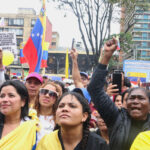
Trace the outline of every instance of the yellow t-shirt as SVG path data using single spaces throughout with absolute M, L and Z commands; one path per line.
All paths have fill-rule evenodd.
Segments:
M 33 120 L 30 120 L 26 121 L 22 123 L 15 129 L 7 135 L 5 136 L 1 139 L 0 140 L 0 150 L 32 150 L 32 147 L 35 145 L 36 141 L 37 122 L 38 121 Z
M 142 132 L 139 134 L 138 135 L 134 141 L 130 149 L 131 150 L 150 150 L 150 131 L 144 131 L 146 132 Z
M 62 150 L 62 148 L 58 135 L 58 130 L 57 130 L 53 132 L 51 132 L 51 133 L 44 136 L 40 141 L 37 146 L 37 149 L 35 150 Z

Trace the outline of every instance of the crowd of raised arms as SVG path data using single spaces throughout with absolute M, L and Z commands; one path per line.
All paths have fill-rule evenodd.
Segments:
M 112 79 L 107 69 L 110 60 L 117 47 L 117 42 L 115 38 L 105 42 L 103 55 L 102 56 L 90 79 L 86 72 L 80 72 L 78 66 L 78 53 L 74 48 L 69 52 L 72 59 L 72 79 L 65 79 L 61 81 L 52 80 L 47 76 L 35 72 L 29 73 L 25 80 L 22 80 L 15 77 L 11 78 L 8 76 L 3 68 L 2 59 L 3 57 L 2 50 L 0 50 L 0 150 L 150 150 L 150 117 L 149 113 L 150 109 L 149 91 L 138 83 L 136 87 L 132 87 L 129 79 L 125 76 L 123 70 L 120 71 L 121 77 L 121 92 L 117 87 L 117 85 L 112 82 Z

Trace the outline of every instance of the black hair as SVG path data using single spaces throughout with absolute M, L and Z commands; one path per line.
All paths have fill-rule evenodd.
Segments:
M 123 104 L 123 100 L 126 93 L 130 93 L 128 92 L 132 89 L 129 89 L 125 90 L 122 94 L 122 102 Z
M 88 116 L 86 120 L 83 124 L 83 135 L 82 142 L 81 146 L 82 150 L 85 150 L 86 149 L 89 133 L 90 131 L 89 130 L 91 115 L 91 111 L 88 103 L 86 99 L 80 94 L 76 92 L 65 92 L 67 93 L 63 94 L 57 102 L 56 105 L 56 111 L 60 102 L 65 96 L 70 95 L 75 97 L 80 103 L 82 105 L 83 113 L 86 112 L 88 113 Z
M 131 88 L 129 87 L 131 87 L 131 83 L 129 79 L 126 77 L 124 77 L 124 86 Z
M 132 92 L 136 90 L 140 90 L 143 91 L 148 98 L 150 102 L 149 95 L 149 91 L 144 88 L 138 87 L 134 87 L 136 88 L 131 88 L 129 91 L 128 98 L 126 99 L 128 99 Z
M 65 92 L 69 92 L 68 91 L 67 87 L 66 89 L 64 83 L 60 81 L 57 80 L 53 82 L 61 86 L 62 90 L 63 95 Z
M 115 94 L 114 101 L 115 103 L 117 96 L 119 96 L 120 95 L 122 99 L 122 96 L 122 94 L 118 94 L 116 96 Z M 122 100 L 121 98 L 121 102 Z
M 16 90 L 19 95 L 20 95 L 21 99 L 21 100 L 25 100 L 25 105 L 21 108 L 21 112 L 20 117 L 21 119 L 25 120 L 25 117 L 28 116 L 28 111 L 29 95 L 27 89 L 23 83 L 21 81 L 17 80 L 9 80 L 5 82 L 1 85 L 0 90 L 0 94 L 2 89 L 3 88 L 7 86 L 13 86 Z M 0 114 L 0 122 L 4 122 L 4 120 L 5 116 L 1 113 Z

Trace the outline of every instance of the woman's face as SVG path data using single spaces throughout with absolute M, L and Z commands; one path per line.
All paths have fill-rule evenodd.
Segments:
M 102 131 L 107 131 L 108 130 L 106 125 L 104 121 L 98 112 L 96 116 L 97 120 L 97 124 L 101 132 Z
M 117 95 L 116 97 L 115 104 L 118 108 L 121 108 L 122 106 L 122 96 L 121 95 Z
M 140 90 L 142 89 L 137 89 L 133 91 L 132 91 L 127 100 L 127 109 L 130 115 L 133 119 L 140 120 L 146 120 L 147 116 L 149 112 L 149 99 L 144 92 L 145 91 Z
M 39 100 L 40 106 L 45 107 L 52 107 L 55 102 L 57 98 L 56 96 L 52 95 L 51 95 L 48 93 L 40 93 L 39 98 Z M 47 85 L 41 89 L 44 89 L 48 91 L 48 90 L 53 92 L 58 93 L 56 91 L 56 87 L 50 84 Z
M 20 117 L 21 111 L 21 106 L 22 108 L 25 104 L 25 100 L 22 100 L 20 96 L 17 92 L 15 88 L 13 86 L 9 85 L 4 87 L 3 87 L 0 93 L 0 111 L 3 115 L 8 116 L 13 115 L 17 116 L 18 114 Z
M 69 95 L 65 95 L 67 96 L 63 97 L 59 104 L 57 109 L 56 112 L 56 122 L 61 126 L 67 127 L 68 126 L 79 126 L 83 124 L 83 122 L 85 122 L 88 116 L 88 113 L 87 112 L 83 113 L 83 111 L 81 103 L 77 100 L 75 96 Z

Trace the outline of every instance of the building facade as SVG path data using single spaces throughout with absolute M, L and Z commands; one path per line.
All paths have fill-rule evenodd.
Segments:
M 128 59 L 143 60 L 150 60 L 150 10 L 146 9 L 145 11 L 141 10 L 141 6 L 140 8 L 138 5 L 134 7 L 136 8 L 132 10 L 128 13 L 126 12 L 126 8 L 122 8 L 122 12 L 123 12 L 121 16 L 124 21 L 121 24 L 121 32 L 125 32 L 129 26 L 133 24 L 133 26 L 127 31 L 130 32 L 132 34 L 132 38 L 133 44 L 131 52 L 132 53 L 128 53 L 128 55 L 124 54 L 124 59 Z M 145 3 L 147 2 L 143 1 L 140 0 L 139 3 Z
M 21 42 L 25 42 L 27 41 L 34 26 L 37 18 L 38 16 L 35 11 L 34 9 L 24 8 L 19 8 L 17 14 L 0 14 L 0 19 L 3 18 L 4 18 L 4 26 L 2 27 L 0 27 L 0 32 L 7 31 L 16 33 L 17 44 L 18 50 L 18 61 L 12 62 L 14 63 L 7 67 L 10 68 L 10 72 L 11 72 L 14 74 L 20 75 L 22 71 L 23 68 L 26 73 L 29 71 L 28 64 L 20 64 L 19 54 L 20 50 L 20 44 Z M 65 62 L 66 52 L 66 48 L 63 48 L 59 47 L 59 33 L 55 32 L 52 32 L 52 41 L 48 51 L 48 59 L 47 63 L 48 67 L 45 70 L 47 71 L 44 73 L 49 74 L 60 74 L 62 77 L 65 73 Z M 76 47 L 79 51 L 79 60 L 78 58 L 79 66 L 80 70 L 83 71 L 89 72 L 91 70 L 92 66 L 88 61 L 85 51 L 82 47 L 81 49 L 81 43 L 77 42 Z M 69 71 L 71 75 L 72 69 L 72 63 L 70 57 L 69 60 Z M 92 55 L 90 53 L 90 59 L 92 59 Z M 50 21 L 49 22 L 51 25 Z

